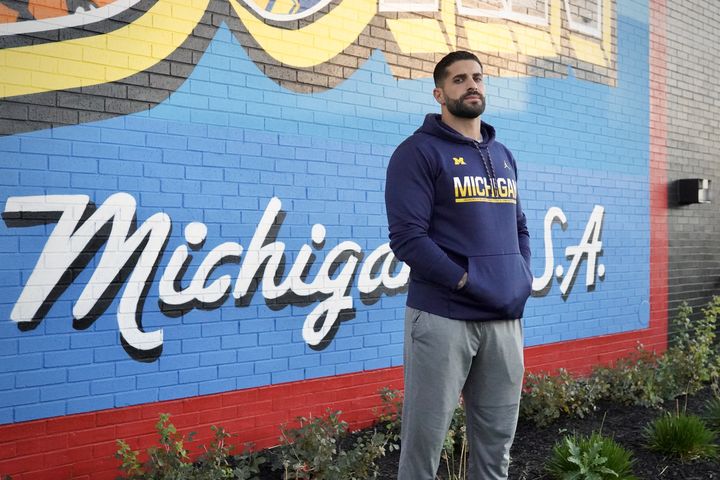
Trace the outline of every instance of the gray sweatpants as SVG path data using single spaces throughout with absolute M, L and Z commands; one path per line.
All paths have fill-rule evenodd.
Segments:
M 509 461 L 509 451 L 515 434 L 524 369 L 523 356 L 523 337 L 521 320 L 478 322 L 454 320 L 424 312 L 408 307 L 406 311 L 404 357 L 405 392 L 401 428 L 401 451 L 398 480 L 433 480 L 438 469 L 443 442 L 449 427 L 452 415 L 462 393 L 466 411 L 469 451 L 468 480 L 507 480 Z

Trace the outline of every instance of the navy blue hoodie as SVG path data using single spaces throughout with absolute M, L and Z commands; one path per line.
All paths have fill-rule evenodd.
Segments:
M 495 139 L 495 129 L 481 121 L 482 143 L 464 136 L 441 121 L 440 115 L 428 114 L 421 128 L 396 148 L 388 166 L 385 192 L 391 247 L 396 256 L 411 268 L 407 306 L 449 318 L 476 321 L 520 318 L 531 291 L 531 284 L 529 236 L 518 195 L 516 163 L 510 151 Z M 457 286 L 465 271 L 469 273 L 467 283 L 458 291 Z

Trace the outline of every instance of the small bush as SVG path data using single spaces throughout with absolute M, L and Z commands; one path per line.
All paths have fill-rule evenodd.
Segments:
M 658 368 L 659 358 L 654 352 L 645 351 L 640 344 L 634 356 L 617 360 L 611 367 L 600 367 L 595 369 L 593 375 L 599 383 L 607 385 L 606 395 L 609 400 L 628 405 L 638 405 L 648 407 L 656 407 L 662 405 L 670 389 L 669 385 L 674 385 L 665 372 Z
M 283 470 L 285 479 L 335 480 L 341 478 L 345 480 L 367 480 L 376 478 L 379 472 L 375 461 L 384 455 L 388 441 L 383 433 L 375 431 L 360 436 L 350 450 L 340 450 L 340 440 L 347 434 L 347 423 L 339 419 L 340 412 L 328 410 L 325 417 L 316 417 L 312 418 L 298 417 L 299 427 L 294 429 L 282 428 L 281 445 L 278 450 L 274 468 Z
M 169 414 L 161 414 L 155 427 L 159 437 L 159 445 L 150 447 L 147 451 L 148 459 L 144 464 L 139 460 L 140 451 L 133 451 L 124 440 L 117 440 L 118 449 L 115 455 L 121 462 L 120 470 L 126 475 L 117 478 L 127 480 L 213 480 L 230 479 L 251 480 L 259 471 L 259 465 L 266 460 L 254 453 L 248 453 L 235 457 L 231 456 L 232 446 L 226 442 L 230 435 L 222 428 L 211 426 L 214 438 L 209 447 L 203 447 L 205 452 L 196 464 L 192 462 L 185 447 L 186 443 L 191 441 L 194 434 L 190 433 L 187 438 L 180 434 L 171 422 Z
M 632 454 L 617 443 L 612 439 L 594 432 L 590 437 L 582 436 L 566 436 L 554 446 L 551 458 L 546 465 L 546 469 L 555 480 L 604 480 L 608 479 L 621 480 L 634 480 L 638 479 L 632 473 L 632 466 L 634 462 Z
M 674 415 L 666 415 L 654 421 L 645 428 L 645 436 L 648 447 L 652 450 L 687 461 L 698 459 L 715 458 L 717 454 L 717 447 L 714 443 L 715 435 L 698 416 L 678 412 Z
M 383 430 L 388 441 L 387 447 L 390 452 L 400 449 L 400 435 L 403 398 L 402 392 L 384 386 L 379 392 L 381 398 L 382 406 L 379 412 L 375 409 L 375 413 L 378 418 L 377 423 L 378 427 Z
M 525 418 L 529 419 L 539 426 L 545 426 L 551 423 L 563 414 L 583 418 L 589 413 L 594 411 L 597 401 L 605 396 L 608 386 L 595 376 L 588 379 L 574 377 L 564 369 L 560 369 L 557 375 L 528 373 L 526 377 L 520 407 L 520 414 Z

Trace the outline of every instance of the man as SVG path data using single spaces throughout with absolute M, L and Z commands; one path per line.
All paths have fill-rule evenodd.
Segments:
M 518 198 L 516 162 L 509 150 L 495 139 L 495 129 L 480 119 L 485 107 L 482 64 L 473 53 L 458 51 L 445 56 L 435 67 L 433 94 L 441 109 L 441 115 L 427 114 L 423 125 L 394 151 L 387 170 L 386 199 L 391 247 L 396 256 L 411 267 L 405 324 L 405 399 L 403 407 L 399 480 L 434 480 L 438 468 L 442 445 L 461 392 L 466 411 L 470 451 L 469 480 L 507 479 L 509 452 L 515 433 L 524 368 L 521 316 L 531 289 L 529 234 Z

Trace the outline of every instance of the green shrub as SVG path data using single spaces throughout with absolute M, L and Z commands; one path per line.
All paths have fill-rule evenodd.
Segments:
M 703 315 L 696 320 L 691 319 L 693 310 L 685 302 L 681 305 L 676 316 L 672 320 L 670 328 L 670 338 L 669 347 L 660 363 L 660 368 L 669 371 L 674 381 L 674 387 L 669 396 L 673 397 L 683 394 L 693 394 L 700 390 L 706 383 L 717 377 L 720 370 L 720 360 L 717 353 L 715 342 L 717 326 L 717 317 L 720 312 L 720 296 L 715 296 L 703 311 Z
M 674 382 L 667 376 L 666 372 L 658 368 L 659 358 L 655 353 L 644 350 L 642 346 L 639 346 L 636 353 L 631 357 L 619 359 L 611 367 L 599 367 L 594 370 L 593 375 L 600 384 L 607 385 L 606 396 L 609 400 L 628 405 L 639 405 L 647 407 L 653 407 L 660 406 L 664 401 Z
M 698 416 L 678 412 L 674 415 L 666 415 L 657 419 L 645 428 L 645 436 L 648 447 L 652 450 L 687 461 L 698 459 L 713 458 L 717 457 L 717 447 L 714 443 L 715 435 Z
M 537 374 L 530 373 L 526 375 L 520 406 L 520 413 L 523 418 L 529 419 L 539 426 L 545 426 L 553 422 L 563 414 L 583 418 L 589 413 L 595 410 L 597 402 L 606 395 L 607 387 L 599 378 L 575 378 L 564 369 L 560 369 L 557 375 L 553 376 L 545 373 Z
M 638 479 L 632 473 L 633 460 L 632 454 L 617 443 L 613 439 L 594 433 L 590 436 L 566 436 L 554 446 L 551 458 L 545 466 L 552 478 L 559 480 L 603 480 L 607 479 L 622 480 L 634 480 Z
M 205 451 L 196 464 L 191 461 L 185 445 L 192 440 L 194 433 L 190 433 L 187 438 L 180 434 L 171 422 L 169 414 L 161 414 L 155 427 L 159 437 L 159 445 L 150 447 L 147 451 L 148 459 L 144 464 L 139 460 L 139 451 L 133 451 L 125 441 L 117 440 L 118 449 L 115 456 L 122 461 L 120 469 L 125 475 L 118 478 L 129 480 L 213 480 L 230 479 L 251 480 L 259 471 L 259 465 L 265 461 L 263 457 L 247 452 L 240 456 L 231 457 L 232 446 L 226 442 L 230 435 L 222 428 L 211 426 L 214 438 L 209 447 L 203 447 Z
M 298 417 L 299 427 L 294 429 L 282 428 L 281 445 L 278 449 L 274 468 L 283 470 L 285 479 L 336 480 L 334 479 L 355 480 L 375 479 L 378 474 L 377 459 L 384 456 L 388 439 L 382 432 L 373 431 L 360 436 L 350 450 L 340 450 L 340 440 L 347 434 L 347 423 L 339 419 L 340 412 L 328 410 L 325 417 L 316 417 L 312 418 Z
M 377 424 L 380 429 L 383 430 L 388 441 L 387 448 L 390 452 L 400 449 L 400 437 L 403 396 L 402 392 L 384 386 L 379 392 L 381 398 L 382 406 L 379 412 L 375 410 L 377 418 Z

